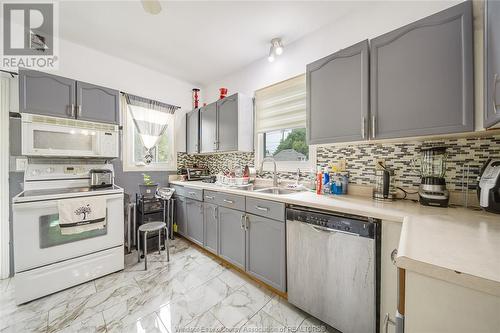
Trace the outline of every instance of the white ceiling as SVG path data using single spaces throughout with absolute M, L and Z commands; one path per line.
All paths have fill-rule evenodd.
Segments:
M 286 45 L 340 18 L 356 8 L 363 6 L 363 2 L 349 1 L 205 1 L 198 2 L 184 1 L 172 1 L 162 2 L 163 11 L 157 16 L 145 13 L 139 0 L 132 1 L 61 1 L 59 9 L 60 15 L 60 37 L 139 64 L 158 71 L 196 84 L 205 85 L 268 55 L 271 38 L 282 37 L 286 49 Z

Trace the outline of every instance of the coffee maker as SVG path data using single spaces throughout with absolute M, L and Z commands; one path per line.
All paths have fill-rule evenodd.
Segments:
M 478 189 L 478 196 L 481 208 L 489 212 L 500 213 L 500 159 L 493 160 L 489 159 L 486 163 L 482 169 L 479 180 Z
M 434 146 L 436 147 L 421 148 L 420 165 L 420 174 L 421 180 L 419 188 L 419 202 L 423 205 L 441 207 L 447 207 L 449 202 L 449 193 L 446 187 L 445 175 L 446 169 L 446 160 L 448 155 L 445 146 Z

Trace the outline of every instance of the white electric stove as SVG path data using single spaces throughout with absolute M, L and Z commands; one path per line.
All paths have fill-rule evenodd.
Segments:
M 123 189 L 115 185 L 109 187 L 93 189 L 89 185 L 89 169 L 107 169 L 114 171 L 111 164 L 79 164 L 75 165 L 55 164 L 29 164 L 25 172 L 24 183 L 24 191 L 13 198 L 13 230 L 15 274 L 14 278 L 16 303 L 21 304 L 119 270 L 124 269 L 124 222 Z M 106 226 L 102 229 L 92 230 L 70 235 L 62 235 L 59 227 L 58 200 L 78 197 L 86 197 L 101 198 L 106 201 Z

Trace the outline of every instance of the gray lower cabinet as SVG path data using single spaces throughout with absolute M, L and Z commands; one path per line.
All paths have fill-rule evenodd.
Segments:
M 218 101 L 217 100 L 218 118 L 218 140 L 217 149 L 220 151 L 234 151 L 238 149 L 238 94 L 235 94 Z
M 219 230 L 218 234 L 219 244 L 219 255 L 226 260 L 240 268 L 245 270 L 245 231 L 243 224 L 245 216 L 244 212 L 239 211 L 223 207 L 219 207 Z
M 23 113 L 29 113 L 56 117 L 75 118 L 76 94 L 76 81 L 71 79 L 36 71 L 21 69 L 19 71 L 19 96 L 20 100 L 19 107 L 19 111 Z
M 218 243 L 218 206 L 214 204 L 204 202 L 204 207 L 204 230 L 203 247 L 215 254 L 219 253 L 217 249 Z
M 199 137 L 200 131 L 199 133 L 200 128 L 199 124 L 200 120 L 200 109 L 196 109 L 186 114 L 186 152 L 189 154 L 199 153 Z
M 83 82 L 77 81 L 76 86 L 77 102 L 76 115 L 77 119 L 96 122 L 102 122 L 116 124 L 120 123 L 119 115 L 120 95 L 119 91 Z
M 247 214 L 246 249 L 246 271 L 269 285 L 281 291 L 286 291 L 286 238 L 285 223 L 282 221 L 278 221 L 255 215 Z
M 186 198 L 185 198 L 181 196 L 176 196 L 175 205 L 175 221 L 177 225 L 177 232 L 183 236 L 187 236 L 187 225 Z
M 485 71 L 484 75 L 485 81 L 484 85 L 485 89 L 484 114 L 484 127 L 488 128 L 500 122 L 500 2 L 490 0 L 485 2 Z
M 371 138 L 378 139 L 439 134 L 474 131 L 474 107 L 473 50 L 472 1 L 467 1 L 383 35 L 371 40 L 370 45 L 370 86 Z
M 217 106 L 216 102 L 200 108 L 200 152 L 203 153 L 215 152 L 217 148 Z
M 187 233 L 187 237 L 199 245 L 203 246 L 203 209 L 203 202 L 187 198 L 186 199 L 186 207 Z
M 353 141 L 367 139 L 367 133 L 369 106 L 369 50 L 368 39 L 307 65 L 306 73 L 307 99 L 307 135 L 309 144 L 320 144 Z

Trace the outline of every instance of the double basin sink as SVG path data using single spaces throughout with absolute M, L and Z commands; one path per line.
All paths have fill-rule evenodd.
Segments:
M 278 195 L 283 195 L 301 192 L 305 191 L 305 189 L 304 188 L 296 189 L 290 189 L 278 187 L 265 187 L 251 186 L 246 190 L 261 193 L 273 194 Z

